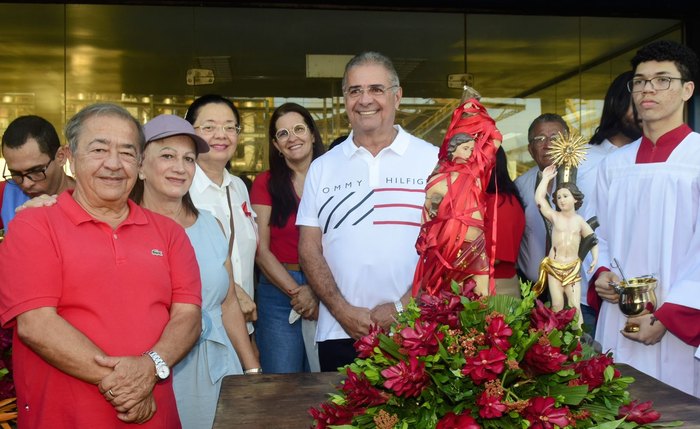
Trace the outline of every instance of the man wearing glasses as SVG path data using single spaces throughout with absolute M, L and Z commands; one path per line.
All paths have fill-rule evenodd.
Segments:
M 547 234 L 543 217 L 535 201 L 535 190 L 541 178 L 542 171 L 553 163 L 547 153 L 552 142 L 559 134 L 568 135 L 569 131 L 568 125 L 560 115 L 553 113 L 544 113 L 537 117 L 531 124 L 528 130 L 528 150 L 536 165 L 515 180 L 516 185 L 524 204 L 526 223 L 525 230 L 521 241 L 517 265 L 522 277 L 534 283 L 538 279 L 540 263 L 548 252 L 546 241 Z M 551 189 L 548 189 L 548 197 L 551 202 Z
M 609 283 L 621 281 L 619 276 L 602 266 L 595 282 L 595 289 L 589 289 L 589 303 L 595 291 L 603 300 L 595 336 L 605 350 L 611 350 L 617 362 L 626 363 L 684 392 L 700 397 L 700 354 L 696 351 L 700 341 L 700 136 L 684 123 L 684 105 L 693 96 L 700 66 L 697 55 L 687 47 L 671 41 L 655 41 L 641 48 L 632 59 L 633 77 L 627 84 L 644 129 L 642 138 L 610 154 L 601 162 L 597 179 L 596 208 L 600 226 L 597 232 L 600 240 L 600 264 L 609 266 L 614 257 L 627 278 L 650 275 L 659 280 L 655 292 L 658 301 L 655 311 L 630 319 L 630 323 L 639 325 L 639 332 L 628 333 L 622 330 L 626 320 L 617 305 L 619 298 Z
M 9 222 L 14 216 L 16 208 L 31 198 L 44 194 L 56 195 L 67 189 L 73 189 L 75 185 L 74 179 L 67 175 L 63 169 L 67 159 L 66 147 L 61 147 L 58 135 L 52 124 L 38 116 L 30 115 L 19 117 L 10 123 L 2 138 L 2 152 L 6 163 L 3 170 L 3 176 L 4 182 L 0 182 L 0 211 L 1 217 L 0 228 L 7 227 Z
M 342 84 L 346 111 L 352 130 L 350 136 L 333 150 L 316 159 L 308 171 L 297 218 L 300 229 L 299 256 L 310 285 L 321 301 L 316 335 L 322 371 L 333 371 L 357 357 L 353 345 L 355 340 L 367 334 L 372 324 L 387 328 L 409 299 L 413 277 L 418 258 L 415 243 L 420 229 L 427 177 L 436 165 L 438 148 L 409 134 L 393 122 L 403 94 L 397 74 L 389 58 L 375 52 L 365 52 L 354 57 L 346 66 Z

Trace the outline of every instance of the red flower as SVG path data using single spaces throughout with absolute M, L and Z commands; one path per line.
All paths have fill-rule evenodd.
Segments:
M 379 345 L 379 340 L 378 335 L 385 332 L 382 328 L 375 325 L 371 325 L 368 334 L 359 339 L 354 343 L 354 347 L 357 352 L 360 358 L 367 358 L 371 356 L 374 352 L 374 348 Z
M 420 303 L 421 319 L 429 321 L 434 321 L 440 324 L 448 325 L 450 328 L 455 329 L 460 327 L 459 312 L 463 310 L 460 297 L 456 295 L 443 290 L 437 295 L 432 295 L 425 293 L 420 295 Z
M 474 301 L 478 300 L 481 296 L 476 294 L 475 291 L 476 285 L 476 281 L 472 278 L 470 278 L 461 285 L 460 290 L 460 296 L 466 296 L 469 300 Z
M 480 429 L 480 427 L 471 415 L 467 414 L 460 414 L 458 415 L 452 412 L 448 412 L 437 424 L 435 429 Z
M 576 308 L 565 309 L 558 312 L 553 311 L 538 300 L 536 303 L 536 307 L 531 311 L 531 325 L 537 330 L 542 330 L 547 333 L 551 332 L 555 328 L 562 331 L 565 330 L 566 326 L 572 321 L 576 313 Z
M 400 334 L 402 338 L 400 351 L 411 356 L 424 356 L 436 353 L 438 349 L 438 340 L 442 340 L 444 334 L 435 331 L 439 328 L 437 322 L 425 322 L 418 319 L 415 323 L 413 328 L 407 327 L 401 330 Z
M 512 335 L 513 331 L 506 323 L 503 316 L 499 315 L 490 319 L 486 330 L 492 345 L 506 352 L 511 346 L 508 338 Z
M 409 356 L 409 363 L 403 361 L 382 371 L 380 375 L 385 376 L 386 380 L 383 385 L 386 388 L 394 391 L 397 396 L 414 397 L 420 394 L 429 381 L 429 377 L 425 370 L 425 365 L 414 356 Z
M 547 374 L 556 372 L 561 370 L 563 363 L 567 361 L 567 355 L 562 354 L 559 347 L 554 347 L 545 339 L 541 339 L 538 343 L 534 344 L 526 353 L 524 357 L 524 363 L 534 372 L 538 374 Z
M 354 413 L 361 411 L 359 410 L 354 411 L 339 405 L 331 403 L 320 403 L 321 410 L 314 408 L 310 408 L 308 411 L 314 420 L 315 426 L 316 429 L 324 429 L 331 425 L 342 425 L 351 423 Z
M 570 424 L 567 414 L 570 412 L 567 407 L 556 408 L 554 398 L 550 397 L 535 397 L 530 400 L 528 405 L 524 412 L 526 420 L 530 421 L 532 429 L 553 429 L 554 425 L 563 428 Z
M 570 355 L 570 360 L 573 360 L 575 356 L 576 357 L 581 357 L 582 355 L 582 350 L 583 352 L 581 341 L 577 341 L 575 344 L 574 350 L 571 351 L 569 357 Z
M 508 407 L 501 401 L 502 397 L 490 395 L 488 391 L 483 391 L 475 403 L 479 406 L 479 415 L 483 418 L 491 419 L 500 417 L 507 411 Z
M 477 355 L 467 359 L 465 365 L 462 370 L 462 375 L 470 376 L 474 383 L 478 385 L 484 382 L 496 379 L 498 375 L 503 372 L 507 356 L 502 350 L 491 348 L 479 351 Z
M 12 329 L 0 328 L 0 351 L 4 352 L 10 349 L 11 345 L 12 345 L 13 333 Z
M 624 419 L 642 425 L 654 422 L 660 418 L 660 413 L 657 411 L 652 409 L 652 401 L 648 401 L 640 404 L 636 399 L 629 404 L 619 408 L 618 418 L 626 418 Z
M 15 387 L 13 381 L 8 378 L 0 379 L 0 400 L 16 397 Z
M 576 314 L 576 308 L 570 308 L 568 309 L 564 309 L 560 311 L 555 313 L 555 315 L 557 322 L 557 328 L 561 331 L 565 330 L 567 325 L 572 322 L 573 319 Z
M 370 407 L 386 403 L 388 399 L 388 394 L 375 388 L 364 375 L 355 373 L 349 368 L 346 369 L 347 378 L 341 386 L 341 390 L 345 392 L 347 403 L 351 406 L 355 407 L 359 406 L 366 407 Z
M 591 391 L 604 383 L 604 371 L 608 366 L 613 364 L 613 358 L 609 355 L 599 355 L 589 359 L 575 363 L 573 367 L 575 372 L 579 374 L 579 378 L 571 381 L 569 385 L 588 385 L 588 390 Z M 619 377 L 620 373 L 619 370 L 615 369 L 615 377 Z
M 532 309 L 530 317 L 531 321 L 531 326 L 537 330 L 541 330 L 548 333 L 558 326 L 558 322 L 554 312 L 550 308 L 545 306 L 541 301 L 537 300 L 535 308 Z

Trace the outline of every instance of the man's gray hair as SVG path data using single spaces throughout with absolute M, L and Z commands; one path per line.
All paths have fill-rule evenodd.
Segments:
M 542 123 L 546 123 L 553 122 L 558 123 L 562 126 L 568 136 L 570 129 L 563 117 L 558 114 L 554 113 L 544 113 L 539 116 L 533 120 L 528 129 L 528 144 L 531 144 L 534 137 L 534 130 L 535 126 Z
M 400 84 L 398 75 L 391 60 L 386 56 L 378 52 L 370 51 L 366 51 L 354 56 L 346 65 L 342 82 L 342 90 L 346 91 L 347 77 L 349 70 L 356 66 L 367 65 L 381 65 L 388 71 L 389 75 L 390 86 L 400 87 Z M 394 88 L 394 92 L 396 92 L 396 88 Z
M 65 127 L 65 135 L 71 152 L 75 153 L 78 146 L 78 142 L 85 121 L 90 118 L 96 116 L 113 116 L 133 123 L 137 130 L 138 134 L 138 142 L 137 142 L 139 154 L 143 153 L 145 142 L 145 138 L 141 124 L 124 108 L 116 104 L 104 103 L 96 103 L 88 106 L 82 109 L 69 120 Z

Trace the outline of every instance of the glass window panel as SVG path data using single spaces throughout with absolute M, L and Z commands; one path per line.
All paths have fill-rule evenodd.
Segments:
M 566 116 L 572 127 L 589 137 L 597 125 L 606 88 L 616 75 L 629 67 L 629 59 L 641 44 L 658 37 L 682 41 L 679 21 L 664 19 L 482 15 L 381 11 L 102 5 L 0 4 L 0 53 L 4 61 L 0 65 L 0 129 L 17 116 L 32 113 L 44 116 L 60 129 L 67 118 L 89 103 L 106 100 L 124 105 L 142 122 L 162 113 L 183 115 L 194 97 L 214 92 L 232 98 L 240 108 L 243 131 L 233 166 L 238 171 L 254 174 L 267 167 L 267 122 L 275 107 L 290 100 L 308 107 L 318 123 L 325 144 L 350 131 L 344 109 L 339 77 L 307 78 L 307 55 L 352 55 L 371 47 L 391 57 L 400 76 L 404 97 L 397 121 L 406 129 L 437 145 L 441 144 L 452 110 L 458 105 L 461 89 L 448 87 L 448 75 L 468 73 L 504 135 L 504 145 L 518 174 L 533 164 L 527 151 L 527 127 L 538 114 L 551 111 Z

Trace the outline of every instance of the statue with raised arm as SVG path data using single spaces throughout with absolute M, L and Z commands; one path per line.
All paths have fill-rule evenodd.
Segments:
M 439 161 L 426 186 L 426 197 L 423 211 L 421 231 L 416 244 L 419 257 L 413 283 L 413 295 L 423 292 L 434 295 L 443 290 L 450 290 L 453 280 L 461 285 L 471 278 L 476 282 L 475 294 L 489 295 L 489 279 L 490 265 L 486 250 L 484 230 L 485 192 L 495 160 L 495 154 L 501 143 L 502 137 L 493 120 L 479 101 L 480 97 L 473 89 L 462 99 L 465 100 L 455 111 L 439 153 Z
M 557 176 L 557 164 L 552 164 L 542 172 L 542 179 L 535 192 L 535 200 L 543 216 L 551 228 L 551 238 L 552 244 L 548 255 L 541 261 L 538 280 L 533 288 L 536 293 L 541 293 L 547 284 L 550 292 L 552 310 L 558 311 L 563 309 L 565 300 L 569 307 L 577 309 L 579 328 L 583 322 L 580 305 L 581 296 L 580 287 L 581 279 L 580 275 L 582 258 L 578 251 L 582 243 L 592 243 L 591 251 L 593 260 L 588 269 L 589 274 L 593 271 L 597 263 L 598 249 L 594 234 L 593 229 L 576 211 L 581 205 L 583 201 L 583 195 L 572 180 L 565 180 L 567 173 L 559 174 L 560 179 L 553 195 L 556 210 L 551 207 L 547 198 L 547 190 L 552 180 Z M 563 165 L 560 169 L 565 169 L 572 165 Z

